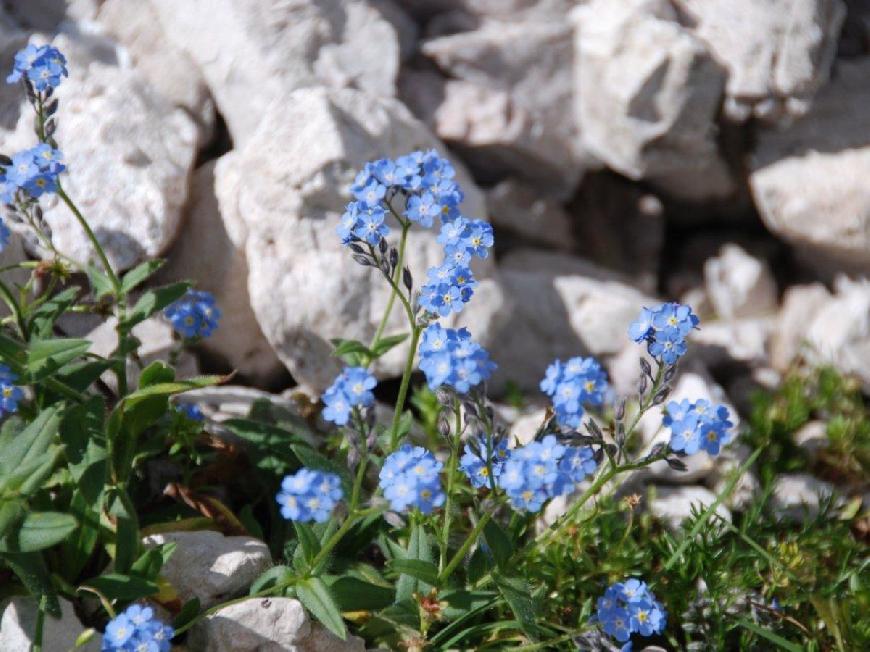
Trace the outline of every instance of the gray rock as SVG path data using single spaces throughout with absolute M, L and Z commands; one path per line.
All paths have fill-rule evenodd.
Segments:
M 749 254 L 738 245 L 730 243 L 723 246 L 718 257 L 707 260 L 704 266 L 704 272 L 707 294 L 718 317 L 725 320 L 746 317 L 755 317 L 771 314 L 777 307 L 777 288 L 771 272 L 766 262 Z
M 92 20 L 96 17 L 100 4 L 103 0 L 15 0 L 3 3 L 3 9 L 24 28 L 44 32 L 52 32 L 58 29 L 67 21 L 81 21 Z
M 734 189 L 729 173 L 719 156 L 715 140 L 715 122 L 725 81 L 724 73 L 707 51 L 703 43 L 677 22 L 677 15 L 668 0 L 627 0 L 617 3 L 606 0 L 594 0 L 577 8 L 572 14 L 576 24 L 575 53 L 575 97 L 577 121 L 582 141 L 592 153 L 613 169 L 635 180 L 644 179 L 683 199 L 698 200 L 726 197 Z
M 674 0 L 697 36 L 705 42 L 717 58 L 728 70 L 726 113 L 732 119 L 743 120 L 752 115 L 763 118 L 800 114 L 818 89 L 827 81 L 831 64 L 836 53 L 838 36 L 846 13 L 845 4 L 840 0 L 770 0 L 764 3 L 753 0 Z
M 151 546 L 172 542 L 177 544 L 176 550 L 161 570 L 161 575 L 173 585 L 182 601 L 197 597 L 203 607 L 210 607 L 247 589 L 254 580 L 272 564 L 268 547 L 261 541 L 250 537 L 236 536 L 226 537 L 219 532 L 205 531 L 184 531 L 150 535 L 143 538 L 144 545 Z
M 290 92 L 298 88 L 325 83 L 332 86 L 359 88 L 379 97 L 393 96 L 399 61 L 399 42 L 394 29 L 372 6 L 360 0 L 326 0 L 319 2 L 287 2 L 282 0 L 190 0 L 180 4 L 173 0 L 150 0 L 169 39 L 179 48 L 186 51 L 201 69 L 220 112 L 225 118 L 235 145 L 240 146 L 252 135 L 270 109 L 280 114 Z
M 222 313 L 219 327 L 214 334 L 202 343 L 203 349 L 219 356 L 251 382 L 262 386 L 267 385 L 283 372 L 284 367 L 263 335 L 253 312 L 248 291 L 248 266 L 243 248 L 233 242 L 224 224 L 215 194 L 214 162 L 210 162 L 195 172 L 192 182 L 191 196 L 178 240 L 167 256 L 168 262 L 157 275 L 156 282 L 167 282 L 184 279 L 195 280 L 196 288 L 213 293 Z
M 834 489 L 832 485 L 820 480 L 809 474 L 797 473 L 793 474 L 782 474 L 776 478 L 770 500 L 770 507 L 776 517 L 786 520 L 799 522 L 807 518 L 812 518 L 818 514 L 821 500 L 825 500 L 833 495 Z
M 253 598 L 224 607 L 204 619 L 192 628 L 189 639 L 189 649 L 193 652 L 365 652 L 364 640 L 350 635 L 347 641 L 343 641 L 311 619 L 297 600 L 280 597 L 275 598 Z
M 4 268 L 9 266 L 16 265 L 28 259 L 24 247 L 24 240 L 17 232 L 11 231 L 8 243 L 0 251 L 0 267 Z M 30 275 L 27 270 L 17 269 L 13 269 L 2 272 L 2 281 L 11 289 L 24 285 L 27 281 Z M 0 319 L 11 314 L 10 310 L 5 301 L 0 301 Z
M 575 246 L 570 218 L 560 204 L 548 198 L 541 196 L 534 187 L 514 179 L 508 179 L 489 190 L 486 195 L 491 221 L 501 234 L 502 228 L 522 237 L 524 243 L 537 243 L 558 249 L 569 250 Z
M 861 273 L 870 272 L 870 195 L 867 191 L 866 180 L 870 166 L 870 145 L 864 135 L 870 91 L 866 83 L 870 68 L 870 57 L 853 61 L 843 61 L 838 64 L 835 78 L 819 92 L 809 113 L 786 129 L 761 131 L 751 161 L 750 186 L 761 217 L 772 232 L 795 246 L 815 266 L 826 271 L 852 270 Z
M 375 99 L 357 91 L 320 88 L 295 91 L 282 114 L 269 114 L 249 142 L 220 160 L 216 169 L 216 185 L 221 213 L 231 238 L 245 250 L 248 264 L 248 287 L 254 312 L 267 340 L 296 380 L 319 392 L 331 383 L 341 364 L 331 353 L 329 338 L 371 339 L 388 301 L 389 286 L 377 273 L 354 262 L 348 250 L 341 245 L 334 231 L 349 197 L 347 189 L 365 162 L 384 156 L 396 156 L 420 148 L 440 147 L 438 141 L 397 102 L 389 99 Z M 487 259 L 474 272 L 480 283 L 470 304 L 451 321 L 468 325 L 484 346 L 505 301 L 495 280 L 492 261 Z M 406 255 L 418 288 L 429 267 L 442 263 L 443 251 L 433 230 L 412 229 Z M 462 210 L 468 216 L 485 217 L 483 198 L 459 165 L 457 179 L 467 195 Z M 399 375 L 404 364 L 405 346 L 399 346 L 382 359 L 376 371 L 382 375 Z M 389 334 L 407 331 L 407 319 L 396 304 L 385 332 Z
M 0 647 L 3 652 L 27 652 L 31 650 L 32 639 L 35 629 L 38 607 L 36 600 L 32 598 L 16 597 L 0 604 Z M 62 617 L 58 620 L 50 616 L 45 616 L 42 642 L 45 652 L 65 652 L 74 648 L 76 640 L 85 629 L 74 612 L 72 604 L 64 599 L 60 599 Z M 75 649 L 82 652 L 95 652 L 100 650 L 102 637 L 98 633 L 85 645 Z
M 717 496 L 702 486 L 688 486 L 672 487 L 660 486 L 655 488 L 655 495 L 650 501 L 648 507 L 651 514 L 664 522 L 667 527 L 673 531 L 679 531 L 681 523 L 692 515 L 692 507 L 697 511 L 702 511 L 714 503 Z M 715 514 L 729 522 L 732 520 L 731 512 L 722 505 L 718 505 Z M 715 518 L 711 523 L 715 528 Z

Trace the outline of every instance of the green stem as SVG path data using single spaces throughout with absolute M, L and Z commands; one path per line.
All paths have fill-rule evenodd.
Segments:
M 42 648 L 43 633 L 45 616 L 46 600 L 47 602 L 46 596 L 42 595 L 40 599 L 39 607 L 37 613 L 33 641 L 31 647 L 31 652 L 41 652 Z
M 93 231 L 77 207 L 65 192 L 58 181 L 57 184 L 57 194 L 67 206 L 73 214 L 93 246 L 115 290 L 116 296 L 120 298 L 121 292 L 121 283 L 114 271 L 107 257 L 103 248 L 98 241 Z
M 358 506 L 362 485 L 365 475 L 368 459 L 368 451 L 365 444 L 365 438 L 363 437 L 361 457 L 359 463 L 352 490 L 351 500 L 349 506 L 350 513 L 354 512 Z
M 455 426 L 453 436 L 450 442 L 450 454 L 447 467 L 447 483 L 446 498 L 440 542 L 439 572 L 444 570 L 448 550 L 449 534 L 452 518 L 452 503 L 460 442 L 462 430 L 461 425 L 461 409 L 458 400 L 454 399 Z
M 397 447 L 399 442 L 399 429 L 401 417 L 407 395 L 414 366 L 414 362 L 418 343 L 422 330 L 412 321 L 412 335 L 408 351 L 405 368 L 403 374 L 398 395 L 391 426 L 390 445 L 390 452 L 394 451 Z
M 487 511 L 481 517 L 462 545 L 445 568 L 439 573 L 438 580 L 439 585 L 443 583 L 452 573 L 464 558 L 471 546 L 481 534 L 485 526 L 492 517 L 492 511 Z
M 314 569 L 326 559 L 326 558 L 341 540 L 346 533 L 361 519 L 368 515 L 378 511 L 379 508 L 369 508 L 356 513 L 350 513 L 345 521 L 342 525 L 327 541 L 312 561 L 309 568 Z
M 22 314 L 20 305 L 7 285 L 0 280 L 0 292 L 8 305 L 15 318 L 22 339 L 27 340 L 28 338 L 28 330 Z
M 394 305 L 399 283 L 401 281 L 408 233 L 410 227 L 410 223 L 405 223 L 402 227 L 402 232 L 398 252 L 398 259 L 396 268 L 393 275 L 392 291 L 388 300 L 385 311 L 369 346 L 372 350 L 380 339 L 386 327 Z

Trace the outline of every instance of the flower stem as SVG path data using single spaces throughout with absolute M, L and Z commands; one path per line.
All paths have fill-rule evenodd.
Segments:
M 414 361 L 418 344 L 422 329 L 415 324 L 412 325 L 412 335 L 408 351 L 405 368 L 402 377 L 398 395 L 391 426 L 390 445 L 390 452 L 394 451 L 397 447 L 399 442 L 399 429 L 402 413 L 407 395 L 414 366 Z
M 399 245 L 397 265 L 393 275 L 392 291 L 388 300 L 385 311 L 369 346 L 372 350 L 380 339 L 386 327 L 394 305 L 396 296 L 399 291 L 398 287 L 401 280 L 408 233 L 410 226 L 410 222 L 403 224 L 401 237 Z
M 487 511 L 481 517 L 462 545 L 445 568 L 439 573 L 438 580 L 439 585 L 448 578 L 464 558 L 471 546 L 481 534 L 485 526 L 492 517 L 492 511 Z
M 450 453 L 447 468 L 447 479 L 446 498 L 440 542 L 439 572 L 444 570 L 448 550 L 449 534 L 452 518 L 452 503 L 461 434 L 461 409 L 458 400 L 454 398 L 454 405 L 455 423 L 453 436 L 450 442 Z

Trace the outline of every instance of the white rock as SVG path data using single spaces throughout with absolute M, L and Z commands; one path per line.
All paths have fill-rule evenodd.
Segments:
M 0 604 L 0 649 L 4 652 L 27 652 L 31 650 L 32 639 L 35 629 L 38 608 L 35 600 L 31 598 L 16 597 Z M 63 652 L 74 648 L 76 639 L 85 629 L 74 612 L 72 604 L 64 599 L 60 599 L 61 619 L 56 619 L 50 616 L 45 616 L 42 642 L 45 652 Z M 86 645 L 75 649 L 82 652 L 95 652 L 100 650 L 102 637 L 98 632 Z
M 357 91 L 318 88 L 295 91 L 283 113 L 271 113 L 246 145 L 221 159 L 216 170 L 219 205 L 230 237 L 246 251 L 249 271 L 248 286 L 254 311 L 267 340 L 298 381 L 320 391 L 331 383 L 339 368 L 339 361 L 331 355 L 330 338 L 350 338 L 368 341 L 373 336 L 388 301 L 389 286 L 373 269 L 355 263 L 334 232 L 349 197 L 346 189 L 367 160 L 403 154 L 418 148 L 439 147 L 438 141 L 395 100 L 371 98 Z M 494 318 L 502 313 L 503 296 L 493 278 L 491 257 L 476 268 L 476 277 L 481 281 L 470 304 L 454 320 L 468 326 L 484 346 Z M 441 263 L 443 251 L 433 230 L 412 229 L 406 255 L 417 286 L 423 282 L 427 268 Z M 467 194 L 462 211 L 470 216 L 485 217 L 483 198 L 460 167 L 457 179 Z M 384 375 L 398 375 L 404 363 L 405 347 L 399 346 L 382 359 L 377 371 Z M 407 319 L 397 302 L 385 332 L 389 334 L 407 331 Z
M 832 485 L 820 480 L 809 474 L 797 473 L 793 474 L 782 474 L 776 478 L 770 500 L 770 506 L 776 516 L 789 521 L 801 521 L 807 518 L 811 518 L 819 513 L 820 500 L 825 500 L 834 494 L 834 489 Z
M 827 425 L 824 421 L 814 420 L 808 422 L 797 430 L 792 433 L 792 439 L 795 445 L 803 450 L 812 457 L 829 446 L 830 442 L 827 433 Z
M 769 314 L 775 310 L 777 299 L 776 283 L 766 262 L 749 254 L 737 244 L 730 243 L 723 246 L 718 257 L 708 259 L 704 266 L 704 272 L 707 294 L 719 318 L 726 320 L 744 317 L 754 317 Z
M 211 90 L 219 111 L 225 118 L 235 145 L 242 145 L 258 127 L 269 107 L 280 112 L 289 93 L 297 88 L 324 83 L 335 86 L 353 86 L 380 97 L 393 95 L 399 60 L 399 42 L 393 27 L 371 5 L 359 0 L 324 0 L 316 3 L 284 0 L 190 0 L 180 4 L 174 0 L 150 0 L 169 39 L 188 53 L 199 66 Z
M 495 335 L 491 351 L 499 367 L 493 383 L 494 390 L 507 380 L 512 380 L 526 391 L 536 391 L 546 368 L 555 358 L 566 358 L 578 355 L 611 356 L 623 350 L 629 343 L 627 327 L 638 315 L 643 305 L 652 305 L 653 301 L 624 281 L 619 275 L 574 257 L 529 249 L 512 251 L 502 259 L 500 268 L 505 294 L 511 297 L 514 305 L 501 329 Z
M 840 0 L 770 0 L 763 2 L 752 0 L 674 0 L 699 38 L 706 42 L 716 57 L 728 70 L 726 113 L 733 119 L 743 120 L 753 113 L 758 117 L 771 118 L 783 113 L 790 114 L 799 113 L 817 90 L 827 81 L 830 67 L 836 52 L 839 33 L 846 13 L 845 4 Z
M 700 513 L 715 502 L 717 496 L 704 487 L 696 486 L 688 486 L 674 487 L 660 486 L 655 488 L 655 496 L 649 501 L 649 510 L 652 515 L 662 520 L 673 531 L 678 531 L 682 522 L 692 515 L 693 508 Z M 731 513 L 725 506 L 719 505 L 715 511 L 716 515 L 729 522 L 732 520 Z M 715 527 L 716 519 L 709 522 Z
M 692 332 L 689 338 L 689 346 L 698 357 L 711 367 L 731 361 L 747 362 L 755 365 L 766 364 L 768 360 L 768 348 L 777 320 L 773 315 L 768 317 L 740 319 L 726 322 L 704 320 L 700 329 Z
M 785 372 L 804 347 L 807 327 L 817 313 L 830 299 L 831 295 L 822 284 L 814 284 L 803 286 L 792 286 L 784 293 L 782 305 L 771 342 L 771 362 L 775 369 Z
M 145 536 L 142 543 L 146 546 L 154 546 L 172 542 L 177 544 L 176 550 L 161 570 L 161 575 L 174 586 L 182 602 L 197 597 L 203 607 L 210 607 L 247 589 L 254 580 L 272 564 L 269 550 L 265 543 L 252 537 L 236 536 L 225 537 L 222 533 L 204 530 L 188 532 L 183 531 Z
M 167 256 L 168 261 L 155 280 L 161 282 L 189 279 L 195 281 L 197 289 L 212 292 L 222 312 L 220 323 L 214 334 L 201 344 L 204 349 L 218 355 L 250 381 L 264 386 L 280 375 L 284 367 L 261 332 L 252 309 L 248 289 L 248 267 L 244 250 L 232 241 L 222 219 L 215 194 L 214 162 L 210 162 L 195 172 L 192 182 L 191 196 L 178 240 Z
M 525 445 L 531 442 L 542 424 L 546 413 L 546 409 L 538 409 L 531 413 L 520 416 L 512 425 L 509 430 L 509 446 L 512 447 Z
M 575 244 L 569 216 L 559 203 L 540 195 L 535 187 L 514 179 L 510 179 L 502 182 L 487 192 L 486 198 L 491 220 L 501 236 L 501 227 L 523 237 L 522 243 L 538 243 L 558 249 L 571 250 Z
M 870 272 L 870 194 L 866 182 L 870 167 L 870 145 L 862 135 L 866 127 L 866 108 L 870 99 L 870 89 L 865 82 L 870 72 L 870 58 L 838 63 L 835 78 L 819 92 L 809 113 L 786 129 L 761 131 L 751 161 L 750 186 L 761 217 L 771 231 L 794 245 L 815 265 L 825 270 Z
M 189 644 L 190 652 L 363 652 L 365 648 L 364 640 L 351 635 L 344 642 L 317 623 L 312 621 L 297 600 L 279 597 L 262 599 L 253 598 L 222 608 L 201 621 L 191 630 Z
M 715 138 L 715 122 L 725 81 L 723 72 L 709 54 L 701 41 L 680 25 L 672 5 L 666 0 L 594 0 L 577 8 L 572 14 L 576 24 L 574 96 L 578 126 L 582 140 L 592 153 L 613 169 L 633 179 L 647 180 L 684 199 L 697 200 L 723 197 L 731 193 L 734 185 L 718 153 Z
M 77 33 L 57 36 L 52 43 L 68 57 L 70 77 L 64 80 L 55 95 L 60 99 L 56 137 L 64 154 L 69 172 L 61 177 L 65 190 L 82 212 L 117 269 L 127 269 L 142 261 L 159 255 L 170 245 L 177 232 L 182 207 L 187 199 L 188 175 L 195 155 L 196 127 L 184 111 L 173 107 L 149 85 L 138 72 L 118 65 L 118 54 L 114 42 L 93 34 Z M 54 194 L 41 202 L 52 231 L 54 244 L 63 253 L 80 262 L 96 257 L 80 226 L 69 209 Z M 24 107 L 15 134 L 0 134 L 0 146 L 7 152 L 34 146 L 32 110 Z
M 168 40 L 158 20 L 158 16 L 153 7 L 147 0 L 105 0 L 100 7 L 97 19 L 110 35 L 117 39 L 126 49 L 135 66 L 155 89 L 174 105 L 185 109 L 198 124 L 200 132 L 200 142 L 205 142 L 210 136 L 214 121 L 214 105 L 204 79 L 191 57 Z

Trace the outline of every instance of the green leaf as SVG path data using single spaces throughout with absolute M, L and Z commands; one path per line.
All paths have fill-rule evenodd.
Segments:
M 501 566 L 511 558 L 514 548 L 508 536 L 500 526 L 494 520 L 489 520 L 484 527 L 484 537 L 489 548 L 497 565 Z
M 0 502 L 0 537 L 2 537 L 9 528 L 18 523 L 24 514 L 24 510 L 21 501 L 14 499 L 10 499 Z
M 173 629 L 177 631 L 188 628 L 187 627 L 199 613 L 201 609 L 200 600 L 195 597 L 185 603 L 173 620 L 172 625 Z
M 25 365 L 33 382 L 56 372 L 65 365 L 87 352 L 91 345 L 90 341 L 85 339 L 63 338 L 34 341 L 28 346 Z
M 87 275 L 96 299 L 98 300 L 114 293 L 114 286 L 109 276 L 104 272 L 93 265 L 89 264 L 86 269 Z
M 296 443 L 305 445 L 304 441 L 283 428 L 268 424 L 246 419 L 230 419 L 223 423 L 231 432 L 246 442 L 246 449 L 251 460 L 259 469 L 280 475 L 285 474 L 299 466 L 299 460 L 290 449 L 290 445 Z
M 143 369 L 139 378 L 139 388 L 141 389 L 161 383 L 172 383 L 175 379 L 175 372 L 172 368 L 162 361 L 156 360 Z
M 384 337 L 376 342 L 371 350 L 371 352 L 374 358 L 379 358 L 395 347 L 400 344 L 408 338 L 408 333 Z
M 77 521 L 73 516 L 56 512 L 29 512 L 20 525 L 0 540 L 0 552 L 33 552 L 50 547 L 60 542 L 73 532 L 77 526 Z
M 429 585 L 434 585 L 437 583 L 438 571 L 437 566 L 431 562 L 415 559 L 397 559 L 390 562 L 390 567 L 396 572 L 413 577 Z
M 105 400 L 101 397 L 92 397 L 86 402 L 69 408 L 65 413 L 60 428 L 60 438 L 65 448 L 65 455 L 70 472 L 87 502 L 95 505 L 104 488 L 108 469 L 107 464 L 108 455 L 104 432 L 105 410 Z
M 311 562 L 321 550 L 321 545 L 319 539 L 308 524 L 297 521 L 293 521 L 293 525 L 296 532 L 299 543 L 304 555 L 306 562 L 310 564 Z
M 164 265 L 165 261 L 161 259 L 154 259 L 142 263 L 127 272 L 121 279 L 121 293 L 127 294 L 153 275 L 159 269 Z
M 156 580 L 162 568 L 172 555 L 177 548 L 177 544 L 173 542 L 169 542 L 147 549 L 132 565 L 130 569 L 130 574 L 150 580 Z
M 123 490 L 118 490 L 112 498 L 109 504 L 109 514 L 115 521 L 114 560 L 114 569 L 120 573 L 127 573 L 131 568 L 134 561 L 138 556 L 139 550 L 139 530 L 137 514 L 129 498 Z
M 48 338 L 52 336 L 53 327 L 57 319 L 74 304 L 80 291 L 79 287 L 75 286 L 61 291 L 37 306 L 30 314 L 30 325 L 31 337 Z
M 62 447 L 54 446 L 43 454 L 21 465 L 11 473 L 2 477 L 0 481 L 0 489 L 17 494 L 21 497 L 29 497 L 41 489 L 45 481 L 51 476 L 62 453 Z
M 6 431 L 0 439 L 0 448 L 3 452 L 0 458 L 0 467 L 4 474 L 10 474 L 22 466 L 43 455 L 48 449 L 58 430 L 61 420 L 62 405 L 56 405 L 44 409 L 37 416 L 24 430 L 15 435 Z
M 185 281 L 145 291 L 133 308 L 128 313 L 124 326 L 127 330 L 167 307 L 185 294 L 191 285 Z
M 536 607 L 528 585 L 525 580 L 515 577 L 508 577 L 494 573 L 493 578 L 497 588 L 519 622 L 524 633 L 534 640 L 537 636 L 536 613 Z
M 185 392 L 221 384 L 227 380 L 227 376 L 211 375 L 193 377 L 189 379 L 171 382 L 159 382 L 145 387 L 141 387 L 132 393 L 125 397 L 124 402 L 127 408 L 143 400 L 158 396 L 162 396 L 167 397 Z
M 99 541 L 100 529 L 100 523 L 99 502 L 89 501 L 81 490 L 76 490 L 70 502 L 69 512 L 79 521 L 79 526 L 63 543 L 61 550 L 64 577 L 71 578 L 78 578 L 93 554 Z
M 111 368 L 113 364 L 112 360 L 100 359 L 86 359 L 69 363 L 62 368 L 58 370 L 54 377 L 68 387 L 79 392 L 83 392 L 93 384 L 103 373 Z
M 252 584 L 249 590 L 249 595 L 254 595 L 265 589 L 288 582 L 294 577 L 293 570 L 285 565 L 278 565 L 270 568 L 261 574 Z
M 344 641 L 347 637 L 347 630 L 338 607 L 324 582 L 319 578 L 314 577 L 300 582 L 296 588 L 297 596 L 305 608 L 323 625 Z
M 792 652 L 804 652 L 803 646 L 791 642 L 768 629 L 760 626 L 746 619 L 738 619 L 738 624 L 744 628 L 769 641 L 775 644 L 780 648 Z
M 403 559 L 418 560 L 429 562 L 434 562 L 427 534 L 421 524 L 413 524 L 411 530 L 408 546 Z M 431 587 L 421 583 L 418 579 L 408 574 L 402 574 L 396 584 L 396 603 L 411 599 L 415 593 L 426 593 Z
M 38 599 L 46 597 L 46 612 L 56 618 L 61 618 L 60 604 L 49 574 L 47 566 L 41 553 L 31 552 L 29 553 L 4 553 L 0 556 L 16 575 L 29 593 Z
M 157 583 L 144 578 L 117 573 L 112 573 L 99 576 L 86 581 L 84 585 L 95 589 L 111 600 L 131 601 L 159 593 L 159 587 Z
M 393 603 L 395 591 L 391 588 L 371 583 L 352 576 L 342 576 L 329 583 L 330 591 L 341 611 L 370 611 L 382 609 Z

